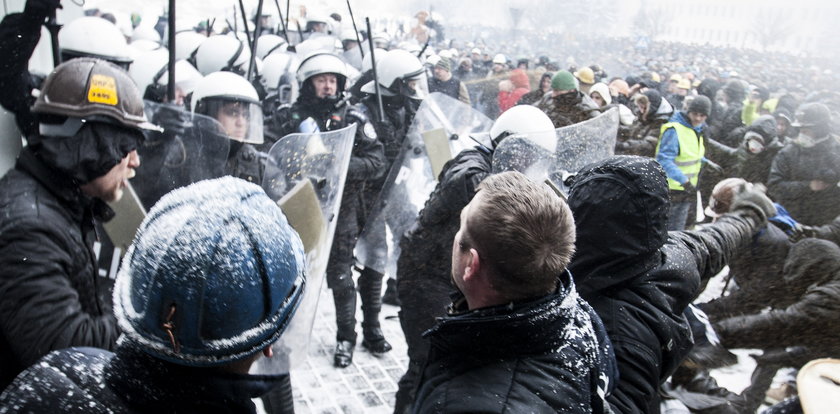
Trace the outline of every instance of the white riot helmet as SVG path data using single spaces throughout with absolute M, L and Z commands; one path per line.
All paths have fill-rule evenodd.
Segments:
M 557 142 L 555 128 L 551 120 L 542 110 L 530 105 L 518 105 L 511 108 L 500 115 L 491 128 L 490 135 L 494 147 L 498 145 L 503 139 L 513 135 L 524 137 L 552 153 L 555 153 Z
M 286 51 L 286 42 L 282 37 L 272 34 L 266 34 L 259 37 L 257 41 L 256 50 L 257 57 L 264 60 L 271 54 Z
M 227 71 L 241 74 L 245 73 L 250 57 L 250 52 L 246 46 L 239 40 L 234 37 L 225 35 L 215 35 L 207 38 L 198 48 L 195 61 L 197 70 L 205 76 L 211 73 L 219 71 Z
M 176 45 L 175 54 L 176 60 L 180 60 L 184 59 L 189 61 L 194 64 L 195 62 L 195 55 L 199 47 L 208 37 L 191 30 L 187 31 L 179 32 L 176 35 Z
M 386 52 L 383 57 L 377 57 L 377 76 L 381 87 L 380 91 L 383 96 L 393 96 L 400 95 L 415 99 L 423 99 L 427 94 L 428 89 L 426 83 L 425 68 L 416 56 L 404 50 L 397 49 Z M 375 93 L 374 81 L 370 81 L 362 87 L 361 91 L 367 93 Z
M 331 73 L 336 74 L 338 79 L 338 91 L 341 92 L 345 89 L 347 77 L 347 65 L 340 57 L 332 53 L 323 51 L 313 53 L 304 58 L 300 64 L 297 71 L 297 78 L 299 83 L 303 86 L 306 81 L 312 77 L 320 74 Z
M 372 69 L 372 59 L 371 54 L 366 47 L 364 57 L 362 61 L 361 71 L 364 73 Z M 387 52 L 387 50 L 380 48 L 374 48 L 374 54 L 377 59 L 381 59 Z
M 168 81 L 168 69 L 169 55 L 167 50 L 159 49 L 142 53 L 137 56 L 129 71 L 131 77 L 137 85 L 144 99 L 162 103 L 166 96 Z M 202 76 L 191 64 L 184 60 L 178 60 L 175 65 L 175 83 L 180 92 L 184 96 L 192 93 Z
M 373 34 L 372 38 L 375 48 L 379 48 L 387 50 L 390 46 L 391 40 L 391 36 L 386 32 L 378 32 Z
M 198 82 L 192 96 L 191 103 L 191 112 L 208 116 L 218 121 L 220 130 L 233 140 L 254 144 L 263 144 L 263 114 L 257 92 L 251 84 L 243 77 L 231 72 L 215 72 L 206 76 Z
M 67 60 L 78 57 L 92 57 L 109 61 L 127 70 L 132 61 L 124 35 L 114 24 L 102 18 L 85 16 L 74 20 L 64 26 L 59 33 L 59 42 L 62 61 L 66 62 Z
M 161 42 L 161 37 L 159 33 L 155 29 L 155 28 L 148 25 L 141 25 L 133 29 L 131 37 L 131 41 L 132 43 L 139 40 L 147 40 L 159 43 Z
M 263 67 L 261 81 L 266 89 L 270 91 L 277 88 L 281 77 L 286 74 L 290 73 L 294 74 L 297 70 L 300 62 L 296 54 L 292 53 L 284 52 L 270 54 L 263 62 Z

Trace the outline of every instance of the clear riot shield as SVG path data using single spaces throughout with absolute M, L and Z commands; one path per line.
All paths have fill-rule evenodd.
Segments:
M 218 122 L 212 118 L 196 114 L 191 114 L 182 108 L 167 104 L 162 104 L 145 101 L 146 116 L 153 121 L 168 128 L 163 134 L 150 133 L 143 144 L 138 148 L 141 164 L 136 170 L 136 175 L 130 182 L 146 210 L 150 209 L 154 203 L 171 190 L 202 180 L 216 178 L 225 175 L 225 168 L 231 142 L 224 134 Z
M 271 358 L 260 358 L 251 368 L 251 374 L 271 374 L 282 373 L 306 360 L 308 344 L 325 275 L 355 135 L 356 125 L 354 124 L 340 130 L 324 132 L 290 134 L 277 141 L 269 151 L 262 184 L 267 194 L 277 201 L 293 228 L 300 234 L 307 257 L 307 276 L 304 297 L 296 313 L 280 340 L 272 346 L 275 356 Z
M 576 124 L 556 129 L 557 145 L 555 153 L 551 154 L 544 148 L 523 137 L 513 136 L 506 138 L 497 146 L 493 156 L 493 173 L 508 171 L 520 171 L 536 182 L 540 182 L 550 178 L 557 188 L 564 189 L 564 177 L 569 173 L 574 173 L 587 164 L 606 158 L 613 155 L 619 123 L 618 108 L 613 108 L 595 118 Z
M 432 93 L 422 102 L 408 131 L 401 150 L 390 170 L 379 198 L 369 213 L 364 229 L 356 245 L 355 253 L 357 261 L 364 266 L 385 274 L 395 275 L 397 259 L 400 253 L 399 238 L 415 221 L 419 212 L 435 187 L 437 175 L 433 173 L 433 164 L 441 165 L 465 149 L 479 145 L 471 136 L 490 129 L 493 123 L 490 119 L 468 105 L 441 93 Z

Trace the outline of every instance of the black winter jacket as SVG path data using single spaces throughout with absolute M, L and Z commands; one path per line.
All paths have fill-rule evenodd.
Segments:
M 104 202 L 87 198 L 72 183 L 49 168 L 27 148 L 23 150 L 15 168 L 0 179 L 0 246 L 0 315 L 0 387 L 4 387 L 21 371 L 51 351 L 74 346 L 90 346 L 108 349 L 113 347 L 119 334 L 115 318 L 110 314 L 109 305 L 97 298 L 97 269 L 92 246 L 95 239 L 94 219 L 111 218 L 113 213 Z
M 558 281 L 559 288 L 555 293 L 529 301 L 467 311 L 463 298 L 454 304 L 457 308 L 424 335 L 431 341 L 430 355 L 422 376 L 414 408 L 414 413 L 604 413 L 606 403 L 604 396 L 615 381 L 615 361 L 602 324 L 592 308 L 578 296 L 568 272 L 564 272 Z
M 669 204 L 666 177 L 662 168 L 654 159 L 632 156 L 618 156 L 583 167 L 577 176 L 569 194 L 569 202 L 577 227 L 576 253 L 569 266 L 581 296 L 590 303 L 603 321 L 614 347 L 619 369 L 619 382 L 616 390 L 608 400 L 616 413 L 659 413 L 658 386 L 670 376 L 693 346 L 690 328 L 682 313 L 699 291 L 701 284 L 719 272 L 738 248 L 749 243 L 761 220 L 756 212 L 749 210 L 723 216 L 716 222 L 697 231 L 666 232 L 666 223 Z
M 114 353 L 94 348 L 74 348 L 53 352 L 19 375 L 12 384 L 0 396 L 0 406 L 22 413 L 40 413 L 55 412 L 84 414 L 105 413 L 256 413 L 251 399 L 266 393 L 275 383 L 277 377 L 241 375 L 220 372 L 209 368 L 195 368 L 176 365 L 155 359 L 127 343 L 121 343 Z
M 460 212 L 472 199 L 480 182 L 490 174 L 492 155 L 487 149 L 479 148 L 463 151 L 444 165 L 437 184 L 413 226 L 404 234 L 400 242 L 401 252 L 397 265 L 397 288 L 402 304 L 400 317 L 408 346 L 408 353 L 411 358 L 419 361 L 426 357 L 427 341 L 420 335 L 433 326 L 436 318 L 444 315 L 446 306 L 450 301 L 449 293 L 453 290 L 451 283 L 451 263 L 452 241 L 460 226 Z
M 785 207 L 798 222 L 809 225 L 822 225 L 828 223 L 840 214 L 840 187 L 836 187 L 840 179 L 840 144 L 832 135 L 812 147 L 808 148 L 792 143 L 785 146 L 777 155 L 771 165 L 768 182 L 769 191 L 774 200 Z M 829 184 L 828 188 L 821 191 L 812 191 L 809 186 L 812 180 L 820 180 Z

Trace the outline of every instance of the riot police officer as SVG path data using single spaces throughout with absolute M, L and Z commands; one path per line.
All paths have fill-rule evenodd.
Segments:
M 377 179 L 385 173 L 385 160 L 382 143 L 378 139 L 373 125 L 369 122 L 364 109 L 358 106 L 351 106 L 344 95 L 347 78 L 346 64 L 337 55 L 326 52 L 314 52 L 303 59 L 297 71 L 298 80 L 301 84 L 300 95 L 289 111 L 289 119 L 283 123 L 281 136 L 289 133 L 327 131 L 340 129 L 353 123 L 357 124 L 356 134 L 342 199 L 327 271 L 328 288 L 332 289 L 336 307 L 337 341 L 334 358 L 335 367 L 345 367 L 351 365 L 357 337 L 355 329 L 356 291 L 351 270 L 353 262 L 353 248 L 360 232 L 365 215 L 363 197 L 364 189 L 368 181 Z M 363 345 L 376 354 L 390 350 L 377 324 L 376 329 L 365 329 Z M 373 283 L 363 274 L 359 281 L 361 291 L 365 293 Z M 374 298 L 362 294 L 363 309 Z M 378 291 L 375 300 L 380 300 Z

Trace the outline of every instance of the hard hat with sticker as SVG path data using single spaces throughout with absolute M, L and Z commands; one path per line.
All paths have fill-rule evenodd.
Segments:
M 88 91 L 88 101 L 94 103 L 100 103 L 115 106 L 118 102 L 118 96 L 115 79 L 112 77 L 100 74 L 93 74 L 90 79 L 90 85 Z

